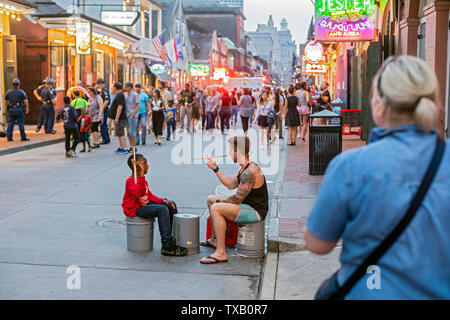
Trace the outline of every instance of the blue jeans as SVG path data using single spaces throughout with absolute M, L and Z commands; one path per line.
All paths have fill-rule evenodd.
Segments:
M 223 134 L 224 132 L 225 126 L 229 131 L 230 127 L 230 118 L 232 111 L 230 107 L 222 107 L 219 116 L 220 116 L 221 130 Z
M 208 111 L 207 114 L 207 130 L 216 128 L 215 127 L 215 123 L 216 115 L 211 112 Z
M 142 135 L 142 143 L 145 144 L 146 142 L 146 138 L 147 128 L 146 123 L 147 125 L 146 118 L 147 120 L 147 116 L 144 112 L 144 114 L 139 114 L 138 117 L 137 129 L 135 130 L 137 131 L 136 138 L 136 143 L 140 143 L 140 136 Z M 141 135 L 139 131 L 139 123 L 141 123 L 142 127 L 142 133 Z
M 108 131 L 107 120 L 108 120 L 109 112 L 108 108 L 106 108 L 103 113 L 102 121 L 100 127 L 103 143 L 110 143 L 110 139 Z
M 178 213 L 176 203 L 172 201 L 175 206 L 175 210 L 171 207 L 166 206 L 162 204 L 158 204 L 151 202 L 144 206 L 139 207 L 136 212 L 136 215 L 141 218 L 158 218 L 158 224 L 161 237 L 161 242 L 164 244 L 173 239 L 172 233 L 173 215 Z
M 17 121 L 19 128 L 21 136 L 22 141 L 23 140 L 27 138 L 25 132 L 24 127 L 25 117 L 24 108 L 20 107 L 22 108 L 11 108 L 9 111 L 9 118 L 7 130 L 7 139 L 10 140 L 12 139 L 15 122 Z
M 172 131 L 173 132 L 175 132 L 176 128 L 176 121 L 175 119 L 171 119 L 168 121 L 166 121 L 167 133 L 167 139 L 170 139 Z
M 232 107 L 231 120 L 233 123 L 233 120 L 235 125 L 238 121 L 238 118 L 239 106 L 237 105 L 233 105 Z
M 43 104 L 41 104 L 40 107 L 40 114 L 37 125 L 37 130 L 40 130 L 44 122 L 44 111 Z
M 53 105 L 44 104 L 43 106 L 44 116 L 44 129 L 46 133 L 51 133 L 53 130 L 55 118 L 55 110 Z

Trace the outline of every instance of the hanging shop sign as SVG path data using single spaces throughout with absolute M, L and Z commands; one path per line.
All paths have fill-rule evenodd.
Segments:
M 189 67 L 189 72 L 191 76 L 198 77 L 202 77 L 209 76 L 211 71 L 211 69 L 210 65 L 206 64 L 190 64 Z
M 108 24 L 118 26 L 130 26 L 134 25 L 137 21 L 139 17 L 137 11 L 101 11 L 101 21 Z
M 76 54 L 82 55 L 86 55 L 91 54 L 91 25 L 92 24 L 83 22 L 80 22 L 76 23 L 76 33 L 75 31 L 76 39 Z
M 214 68 L 212 79 L 215 80 L 219 80 L 224 79 L 228 77 L 227 73 L 227 69 L 225 68 Z
M 304 68 L 303 73 L 306 74 L 325 74 L 327 71 L 328 65 L 326 62 L 326 58 L 323 53 L 323 48 L 321 44 L 315 41 L 311 41 L 306 45 L 304 54 L 303 59 L 303 64 Z
M 323 41 L 365 41 L 374 39 L 374 0 L 316 0 L 315 4 L 315 34 L 316 40 Z
M 164 65 L 160 64 L 153 64 L 150 68 L 150 70 L 153 74 L 158 75 L 159 75 L 166 72 L 166 69 Z

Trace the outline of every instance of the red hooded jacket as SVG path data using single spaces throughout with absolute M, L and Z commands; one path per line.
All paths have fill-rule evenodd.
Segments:
M 141 206 L 147 205 L 150 202 L 154 202 L 158 204 L 162 204 L 165 199 L 164 198 L 160 198 L 152 194 L 150 190 L 147 182 L 145 177 L 137 177 L 137 183 L 135 184 L 133 175 L 126 179 L 125 192 L 123 198 L 122 207 L 125 215 L 129 217 L 136 217 L 136 210 Z

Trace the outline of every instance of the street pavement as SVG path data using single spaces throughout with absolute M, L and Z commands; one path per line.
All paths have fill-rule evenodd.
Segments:
M 125 180 L 131 173 L 125 162 L 128 157 L 112 154 L 118 145 L 114 137 L 112 143 L 90 153 L 80 154 L 78 159 L 65 159 L 64 144 L 60 143 L 0 157 L 0 175 L 3 188 L 0 194 L 0 279 L 0 299 L 265 299 L 312 299 L 320 283 L 339 268 L 340 245 L 327 256 L 316 256 L 304 250 L 302 228 L 316 198 L 323 176 L 309 176 L 308 171 L 308 143 L 302 143 L 298 138 L 296 147 L 286 147 L 285 142 L 276 140 L 268 150 L 260 150 L 256 143 L 257 131 L 252 128 L 249 133 L 252 143 L 251 158 L 261 165 L 268 181 L 270 200 L 270 211 L 266 220 L 267 256 L 263 259 L 251 259 L 238 256 L 232 248 L 228 248 L 229 264 L 203 265 L 199 263 L 201 257 L 211 254 L 214 250 L 200 247 L 200 254 L 184 257 L 165 257 L 160 254 L 160 240 L 157 222 L 155 226 L 153 251 L 146 253 L 131 253 L 126 250 L 126 232 L 121 205 Z M 204 163 L 191 160 L 209 154 L 226 154 L 226 138 L 217 134 L 211 135 L 177 135 L 177 141 L 163 142 L 162 146 L 153 145 L 153 136 L 147 136 L 147 146 L 138 146 L 138 151 L 149 158 L 150 169 L 147 178 L 153 193 L 176 201 L 181 213 L 190 213 L 200 216 L 200 240 L 205 240 L 207 211 L 205 201 L 207 194 L 212 194 L 220 182 Z M 81 271 L 81 290 L 69 290 L 66 285 L 69 266 L 78 266 Z M 217 162 L 222 170 L 231 175 L 238 171 L 238 166 L 218 158 Z M 343 150 L 363 145 L 359 139 L 344 137 Z M 242 130 L 231 130 L 231 135 L 242 134 Z
M 167 257 L 160 254 L 161 246 L 157 222 L 155 226 L 153 251 L 146 253 L 134 253 L 126 251 L 126 232 L 121 205 L 125 180 L 131 174 L 126 162 L 128 156 L 113 154 L 118 142 L 114 138 L 112 143 L 90 153 L 79 154 L 77 159 L 65 159 L 64 143 L 60 143 L 0 157 L 0 173 L 2 188 L 0 201 L 0 299 L 257 299 L 260 286 L 264 259 L 254 259 L 237 256 L 234 249 L 228 248 L 229 262 L 215 265 L 205 265 L 198 263 L 201 258 L 212 253 L 212 249 L 200 247 L 200 254 L 184 257 Z M 205 240 L 207 211 L 205 202 L 207 195 L 212 194 L 219 183 L 213 172 L 203 163 L 178 164 L 182 159 L 189 160 L 202 155 L 202 151 L 189 135 L 178 135 L 178 141 L 163 142 L 162 146 L 153 145 L 152 136 L 148 137 L 147 146 L 138 146 L 138 151 L 149 158 L 150 169 L 147 178 L 153 193 L 173 200 L 177 203 L 180 213 L 191 213 L 200 216 L 200 240 Z M 68 266 L 78 266 L 81 271 L 81 289 L 69 290 L 66 284 L 70 275 Z M 231 175 L 238 171 L 238 165 L 218 162 L 222 170 Z M 217 134 L 208 138 L 219 146 L 226 147 L 225 138 Z M 212 151 L 213 146 L 204 145 L 203 154 L 225 154 L 225 150 Z M 271 180 L 276 176 L 277 172 L 268 176 L 269 192 L 273 191 Z M 196 139 L 201 139 L 201 134 L 195 134 Z M 241 130 L 230 134 L 242 134 Z M 182 149 L 183 142 L 188 147 Z

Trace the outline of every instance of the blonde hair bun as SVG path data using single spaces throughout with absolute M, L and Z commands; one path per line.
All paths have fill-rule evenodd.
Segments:
M 436 100 L 438 84 L 436 76 L 429 66 L 422 60 L 416 57 L 403 55 L 396 57 L 393 61 L 386 64 L 381 74 L 381 80 L 380 87 L 386 103 L 390 107 L 396 112 L 401 113 L 408 113 L 412 114 L 415 122 L 418 127 L 426 132 L 430 131 L 437 119 L 438 114 L 436 104 Z

